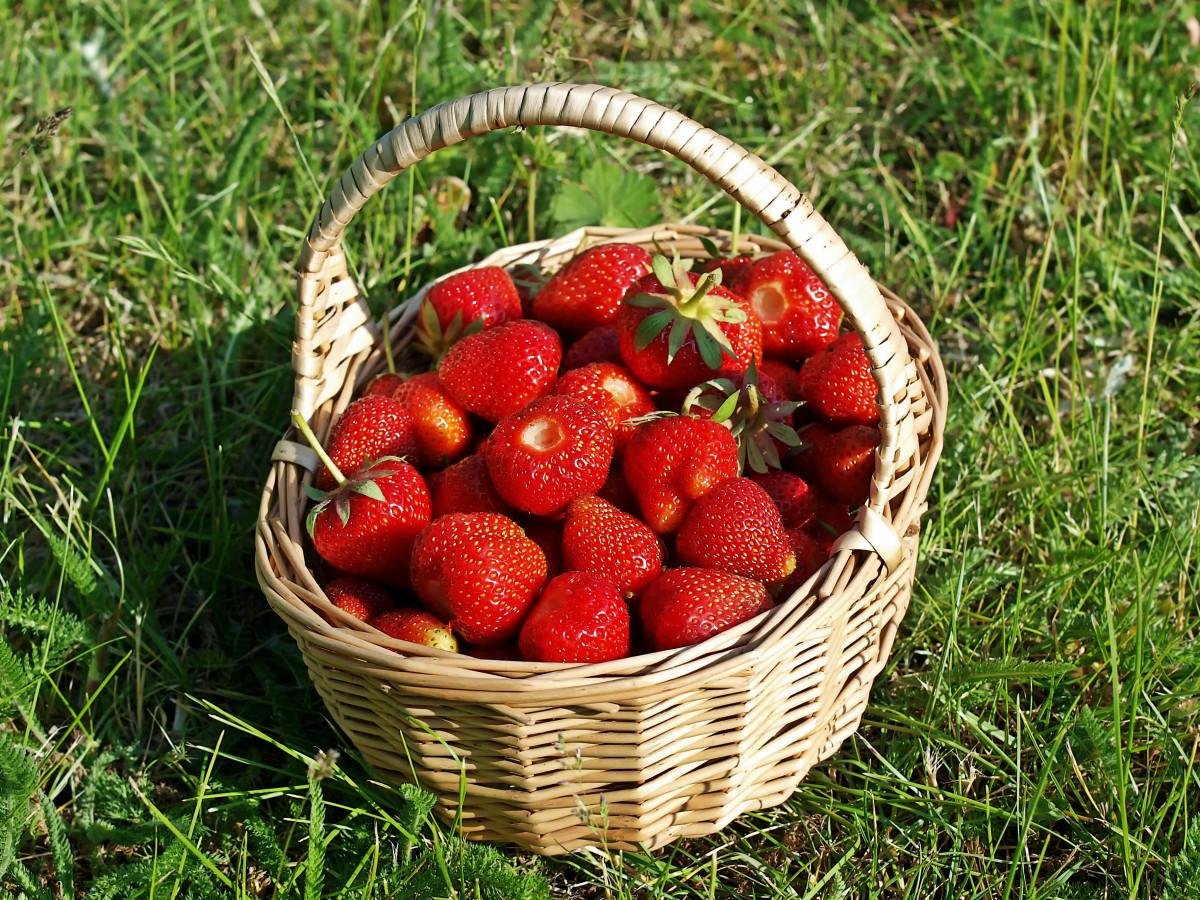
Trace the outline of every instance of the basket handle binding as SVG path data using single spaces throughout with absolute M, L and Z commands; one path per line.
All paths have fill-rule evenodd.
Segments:
M 396 176 L 434 151 L 486 133 L 515 126 L 545 125 L 579 127 L 629 138 L 665 151 L 717 184 L 788 244 L 824 281 L 861 337 L 877 383 L 881 438 L 869 500 L 860 510 L 858 527 L 842 537 L 838 548 L 870 550 L 878 554 L 891 570 L 903 556 L 900 538 L 882 514 L 903 448 L 914 444 L 908 398 L 909 355 L 903 335 L 870 274 L 800 190 L 758 156 L 681 113 L 627 92 L 596 84 L 544 83 L 491 89 L 437 105 L 403 122 L 377 140 L 349 167 L 322 206 L 310 228 L 299 258 L 298 315 L 293 360 L 296 377 L 294 404 L 306 417 L 312 414 L 321 367 L 314 365 L 316 325 L 331 304 L 327 266 L 337 265 L 344 228 L 367 201 Z

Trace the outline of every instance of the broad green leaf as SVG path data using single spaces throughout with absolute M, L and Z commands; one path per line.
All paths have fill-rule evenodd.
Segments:
M 551 209 L 553 218 L 564 232 L 591 225 L 618 227 L 642 227 L 652 224 L 661 218 L 660 200 L 658 187 L 652 179 L 629 168 L 620 166 L 606 159 L 594 163 L 584 171 L 578 183 L 569 183 L 562 186 L 555 197 Z

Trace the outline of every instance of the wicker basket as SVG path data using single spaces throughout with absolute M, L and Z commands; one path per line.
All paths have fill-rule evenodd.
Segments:
M 670 152 L 722 187 L 783 239 L 745 237 L 738 250 L 766 254 L 790 245 L 823 277 L 863 339 L 880 389 L 881 441 L 869 500 L 822 569 L 774 609 L 695 646 L 592 665 L 541 664 L 467 657 L 390 639 L 331 606 L 304 560 L 304 487 L 317 463 L 312 451 L 289 436 L 278 443 L 262 499 L 256 538 L 256 569 L 264 594 L 293 634 L 327 708 L 373 769 L 386 780 L 415 780 L 439 796 L 439 813 L 471 838 L 511 842 L 547 855 L 596 844 L 613 849 L 651 848 L 719 830 L 741 813 L 782 803 L 816 762 L 830 755 L 855 728 L 909 602 L 917 555 L 919 520 L 943 437 L 945 377 L 927 330 L 898 298 L 880 287 L 797 189 L 755 155 L 673 110 L 624 92 L 596 85 L 544 84 L 491 90 L 440 105 L 404 122 L 371 146 L 342 177 L 311 227 L 299 263 L 299 309 L 293 355 L 296 407 L 324 440 L 332 421 L 383 364 L 380 333 L 348 272 L 340 241 L 345 226 L 366 201 L 401 171 L 443 146 L 509 126 L 553 125 L 583 127 L 635 139 Z M 477 265 L 534 263 L 551 272 L 584 246 L 615 239 L 705 257 L 702 234 L 728 250 L 729 234 L 691 226 L 666 225 L 635 231 L 589 227 L 554 240 L 504 248 Z M 397 349 L 409 340 L 420 294 L 391 314 L 388 338 Z

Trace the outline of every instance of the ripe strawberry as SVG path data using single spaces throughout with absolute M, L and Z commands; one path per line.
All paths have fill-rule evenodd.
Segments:
M 561 526 L 555 523 L 537 520 L 533 520 L 523 525 L 526 535 L 538 545 L 546 559 L 548 575 L 552 577 L 564 572 L 563 557 L 563 531 Z
M 448 625 L 427 611 L 410 608 L 400 608 L 385 612 L 371 619 L 369 624 L 390 637 L 454 652 L 458 650 L 458 643 Z
M 763 323 L 763 347 L 765 351 L 795 361 L 811 355 L 835 341 L 843 314 L 835 298 L 808 265 L 791 250 L 785 250 L 755 261 L 739 279 L 737 288 Z
M 636 499 L 644 520 L 659 534 L 673 532 L 680 526 L 690 505 L 721 482 L 738 475 L 738 447 L 730 431 L 720 424 L 687 416 L 665 416 L 639 425 L 624 452 L 622 460 L 623 474 Z
M 871 374 L 871 368 L 860 338 L 856 333 L 845 333 L 828 348 L 804 362 L 797 377 L 798 390 L 802 398 L 814 412 L 835 423 L 873 424 L 880 420 L 876 400 L 879 388 Z
M 560 512 L 577 496 L 595 493 L 606 481 L 614 450 L 614 433 L 602 414 L 589 404 L 569 397 L 552 396 L 538 400 L 500 422 L 489 437 L 483 451 L 492 481 L 501 497 L 513 507 L 538 515 L 553 515 Z
M 802 399 L 799 392 L 797 371 L 782 361 L 766 358 L 759 367 L 760 387 L 766 379 L 770 378 L 777 386 L 784 399 L 797 401 Z
M 744 375 L 711 380 L 698 385 L 686 396 L 682 406 L 682 412 L 710 418 L 729 427 L 738 444 L 740 467 L 744 471 L 764 472 L 782 467 L 781 453 L 801 443 L 790 423 L 798 403 L 784 400 L 775 382 L 767 376 L 760 381 L 753 363 Z
M 817 513 L 818 501 L 816 493 L 805 480 L 789 472 L 771 471 L 766 473 L 753 473 L 749 477 L 766 491 L 780 513 L 784 526 L 789 529 L 803 526 L 813 520 Z
M 488 475 L 486 462 L 481 454 L 476 452 L 445 469 L 429 476 L 433 515 L 435 519 L 452 513 L 491 512 L 503 513 L 509 510 L 496 491 Z
M 618 364 L 622 362 L 619 347 L 619 341 L 616 326 L 609 325 L 590 330 L 571 344 L 564 354 L 563 363 L 564 372 L 579 368 L 591 363 L 606 362 Z
M 519 645 L 522 656 L 529 661 L 576 663 L 596 663 L 628 656 L 630 651 L 630 617 L 628 609 L 612 582 L 585 572 L 568 572 L 551 579 L 532 607 L 519 633 Z
M 722 274 L 722 284 L 729 290 L 741 296 L 739 288 L 742 279 L 753 263 L 753 259 L 745 254 L 732 257 L 713 258 L 703 263 L 699 269 L 700 274 L 720 270 Z
M 450 514 L 438 519 L 420 533 L 413 547 L 411 569 L 412 588 L 433 612 L 448 620 L 452 629 L 471 644 L 490 645 L 504 643 L 516 633 L 519 623 L 546 579 L 546 561 L 538 545 L 528 538 L 517 523 L 502 515 L 491 513 Z
M 779 589 L 778 597 L 787 598 L 816 571 L 823 565 L 828 555 L 827 550 L 802 527 L 788 529 L 787 533 L 791 547 L 796 556 L 796 568 Z
M 565 334 L 582 334 L 588 330 L 613 323 L 626 291 L 631 285 L 650 270 L 650 254 L 639 246 L 621 243 L 610 243 L 593 247 L 576 256 L 560 271 L 551 278 L 533 299 L 533 314 Z
M 397 386 L 392 396 L 404 405 L 412 419 L 418 462 L 426 468 L 439 468 L 459 457 L 467 450 L 473 437 L 471 424 L 467 413 L 442 390 L 435 372 L 426 372 L 413 377 Z
M 653 650 L 661 650 L 695 644 L 769 609 L 773 600 L 760 582 L 716 570 L 699 568 L 666 569 L 646 588 L 639 602 L 639 613 L 646 639 Z
M 813 480 L 831 500 L 851 506 L 858 506 L 867 499 L 875 464 L 875 452 L 880 440 L 880 432 L 876 427 L 865 425 L 850 425 L 823 438 L 812 446 L 810 464 Z
M 383 587 L 365 579 L 347 575 L 341 575 L 330 581 L 324 588 L 325 595 L 333 605 L 356 618 L 365 622 L 396 605 L 395 601 L 391 593 Z
M 716 486 L 692 506 L 677 535 L 676 550 L 679 560 L 688 565 L 715 569 L 766 582 L 780 581 L 792 573 L 796 564 L 780 514 L 764 489 L 747 478 L 732 478 Z
M 318 554 L 338 570 L 367 577 L 395 586 L 405 586 L 411 549 L 417 534 L 431 521 L 431 505 L 427 486 L 416 468 L 394 457 L 384 457 L 348 479 L 335 471 L 340 486 L 328 494 L 316 493 L 321 499 L 309 514 L 308 529 Z
M 645 523 L 596 496 L 585 496 L 573 500 L 567 510 L 562 542 L 564 561 L 567 569 L 589 572 L 612 581 L 625 596 L 634 597 L 661 571 L 663 562 L 663 547 L 658 537 Z
M 699 277 L 687 271 L 678 259 L 672 264 L 659 255 L 653 259 L 654 273 L 639 280 L 628 291 L 617 318 L 621 357 L 628 368 L 646 385 L 662 389 L 685 388 L 712 377 L 743 373 L 751 363 L 762 361 L 761 325 L 743 300 L 719 285 L 719 273 L 709 273 Z
M 362 392 L 362 396 L 378 395 L 383 396 L 392 396 L 396 388 L 404 382 L 404 376 L 394 372 L 384 372 L 374 378 Z
M 572 397 L 594 406 L 605 418 L 614 430 L 617 450 L 623 449 L 633 435 L 634 425 L 629 422 L 654 410 L 654 404 L 649 394 L 627 369 L 611 363 L 594 363 L 566 373 L 560 378 L 555 388 L 554 394 Z
M 561 359 L 561 342 L 557 333 L 543 322 L 519 320 L 506 323 L 465 338 L 454 345 L 442 360 L 438 372 L 439 382 L 452 399 L 465 409 L 479 415 L 493 423 L 525 407 L 532 401 L 549 393 L 553 388 Z
M 385 456 L 408 457 L 415 455 L 416 448 L 411 417 L 403 405 L 390 397 L 378 396 L 365 396 L 351 403 L 335 423 L 326 450 L 338 469 L 351 476 L 367 463 Z M 313 482 L 320 490 L 331 490 L 336 482 L 328 467 L 319 469 Z
M 453 274 L 434 284 L 423 299 L 417 326 L 417 338 L 422 347 L 435 358 L 439 358 L 458 340 L 465 336 L 510 320 L 522 318 L 521 300 L 513 280 L 505 270 L 498 267 L 482 267 Z

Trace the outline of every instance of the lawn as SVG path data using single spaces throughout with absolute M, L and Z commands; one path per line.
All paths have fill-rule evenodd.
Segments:
M 635 2 L 557 3 L 60 3 L 6 2 L 0 22 L 0 192 L 0 731 L 0 892 L 24 897 L 741 897 L 1194 898 L 1200 882 L 1200 459 L 1200 100 L 1200 27 L 1189 29 L 1195 4 L 1003 0 L 975 14 L 948 3 Z M 293 642 L 256 587 L 250 553 L 258 495 L 289 407 L 294 258 L 311 217 L 334 180 L 367 144 L 410 112 L 484 87 L 541 80 L 602 81 L 671 104 L 760 153 L 801 186 L 877 277 L 910 301 L 937 338 L 952 386 L 946 448 L 932 491 L 914 600 L 860 730 L 781 807 L 743 817 L 719 835 L 644 854 L 579 853 L 553 860 L 462 842 L 428 816 L 429 796 L 376 783 L 323 711 Z M 357 220 L 346 242 L 378 314 L 433 277 L 507 244 L 559 234 L 587 220 L 625 226 L 675 218 L 729 228 L 736 211 L 714 187 L 652 149 L 593 135 L 534 129 L 489 136 L 435 156 L 398 181 Z M 437 202 L 456 175 L 474 197 L 460 225 Z

